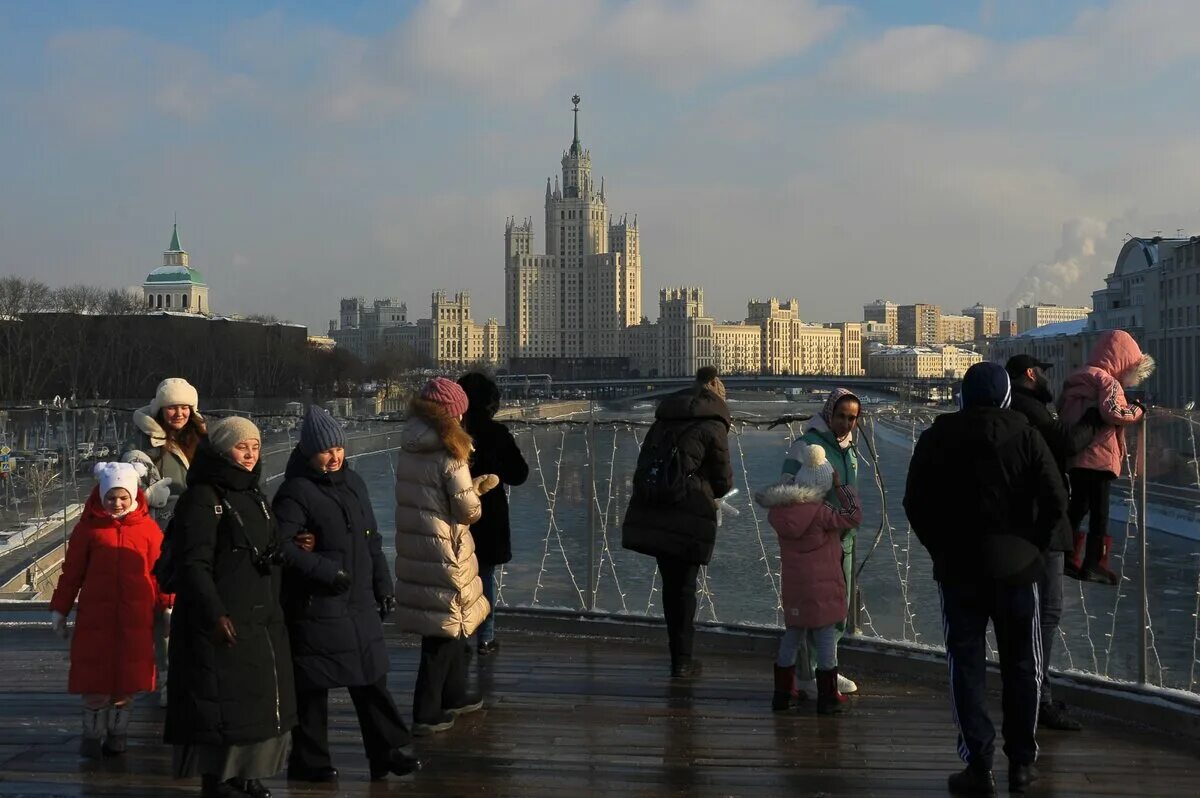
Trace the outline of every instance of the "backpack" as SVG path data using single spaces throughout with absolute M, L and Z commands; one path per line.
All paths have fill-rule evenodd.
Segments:
M 642 502 L 655 505 L 674 505 L 683 501 L 688 491 L 687 481 L 691 474 L 685 467 L 683 454 L 678 445 L 686 432 L 701 422 L 696 421 L 681 429 L 672 436 L 664 436 L 644 464 L 640 462 L 633 476 L 633 494 Z
M 152 569 L 152 574 L 157 582 L 160 593 L 177 593 L 179 586 L 179 567 L 173 541 L 177 536 L 175 532 L 178 512 L 171 516 L 163 533 L 163 539 L 160 549 L 160 554 Z M 209 485 L 216 495 L 218 502 L 213 508 L 218 517 L 219 523 L 223 523 L 225 518 L 231 514 L 226 511 L 229 506 L 223 489 L 215 485 Z

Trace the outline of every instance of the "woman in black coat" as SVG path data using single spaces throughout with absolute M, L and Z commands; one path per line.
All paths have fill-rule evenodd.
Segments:
M 331 761 L 328 740 L 328 689 L 347 686 L 357 714 L 373 781 L 384 777 L 390 772 L 402 775 L 413 771 L 419 764 L 399 749 L 410 742 L 410 734 L 385 684 L 389 664 L 381 620 L 394 603 L 392 580 L 365 482 L 345 464 L 344 431 L 325 411 L 311 405 L 305 418 L 300 441 L 289 460 L 284 480 L 272 503 L 285 540 L 301 535 L 302 546 L 289 552 L 289 569 L 285 572 L 284 605 L 293 651 L 299 722 L 293 732 L 288 778 L 319 782 L 334 782 L 338 774 Z
M 508 427 L 494 420 L 500 401 L 499 389 L 494 382 L 484 374 L 473 372 L 460 377 L 458 382 L 468 396 L 469 406 L 463 420 L 463 426 L 472 437 L 474 448 L 469 465 L 472 478 L 487 474 L 496 474 L 503 485 L 515 486 L 525 483 L 529 473 L 528 466 Z M 477 651 L 482 656 L 490 655 L 498 649 L 494 629 L 496 591 L 495 568 L 512 560 L 511 539 L 507 492 L 502 489 L 489 491 L 481 496 L 482 516 L 470 529 L 474 541 L 483 589 L 492 611 L 477 632 Z
M 279 531 L 264 495 L 260 492 L 259 431 L 248 419 L 234 417 L 210 424 L 208 440 L 200 445 L 188 475 L 188 488 L 177 504 L 169 538 L 178 586 L 170 640 L 170 689 L 164 739 L 175 746 L 172 770 L 177 778 L 202 774 L 204 796 L 271 796 L 260 780 L 280 770 L 296 717 L 291 656 L 280 600 L 281 580 Z

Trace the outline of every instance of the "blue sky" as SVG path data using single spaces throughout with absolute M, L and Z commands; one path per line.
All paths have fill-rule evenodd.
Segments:
M 502 313 L 504 218 L 540 216 L 543 190 L 570 138 L 570 95 L 582 94 L 581 131 L 597 176 L 606 176 L 611 210 L 640 216 L 648 316 L 660 286 L 702 284 L 711 315 L 740 319 L 749 296 L 798 296 L 803 317 L 821 321 L 860 317 L 862 304 L 877 297 L 942 303 L 950 311 L 981 301 L 1006 307 L 1020 300 L 1083 302 L 1100 283 L 1126 234 L 1200 232 L 1200 119 L 1191 98 L 1200 68 L 1200 40 L 1190 32 L 1195 11 L 1188 0 L 1035 3 L 1030 0 L 826 3 L 815 0 L 575 0 L 447 0 L 443 2 L 367 3 L 0 3 L 0 271 L 62 284 L 136 285 L 159 262 L 177 212 L 184 245 L 208 279 L 217 311 L 276 314 L 323 330 L 341 295 L 396 295 L 421 316 L 434 289 L 471 290 L 477 320 Z

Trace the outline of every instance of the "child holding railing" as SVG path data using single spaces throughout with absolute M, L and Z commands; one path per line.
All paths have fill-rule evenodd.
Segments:
M 798 649 L 812 630 L 817 662 L 818 714 L 840 713 L 847 698 L 838 691 L 837 635 L 835 625 L 846 618 L 847 592 L 842 566 L 841 534 L 860 525 L 863 514 L 853 487 L 841 484 L 821 445 L 809 445 L 799 449 L 799 467 L 795 475 L 757 494 L 756 502 L 769 509 L 768 521 L 778 535 L 781 550 L 782 604 L 785 628 L 774 669 L 775 682 L 772 709 L 780 712 L 791 707 Z M 826 494 L 836 486 L 841 508 L 825 502 Z

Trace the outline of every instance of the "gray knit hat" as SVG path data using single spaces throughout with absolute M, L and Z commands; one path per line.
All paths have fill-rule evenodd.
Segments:
M 327 411 L 315 405 L 310 405 L 307 410 L 303 422 L 299 444 L 299 448 L 302 454 L 309 457 L 332 448 L 345 446 L 345 434 L 343 429 L 331 416 Z
M 208 423 L 208 439 L 213 448 L 218 452 L 224 455 L 228 455 L 235 445 L 244 440 L 257 440 L 261 442 L 261 433 L 252 421 L 246 418 L 238 416 L 232 416 Z

